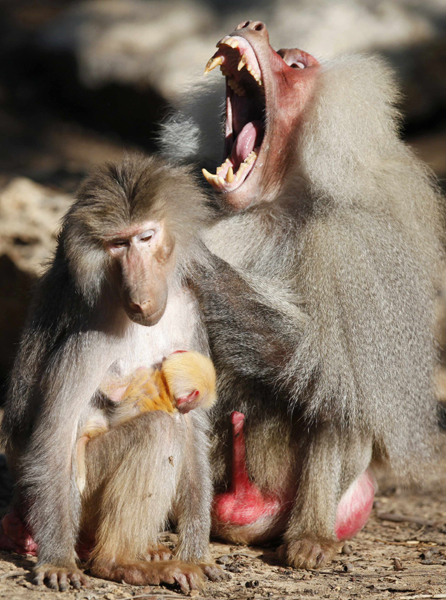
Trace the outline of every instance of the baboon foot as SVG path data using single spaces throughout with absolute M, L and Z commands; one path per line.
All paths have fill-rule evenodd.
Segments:
M 90 570 L 93 575 L 101 578 L 118 582 L 124 582 L 133 585 L 145 585 L 178 584 L 182 592 L 186 594 L 193 590 L 200 591 L 203 587 L 203 572 L 199 566 L 175 560 L 146 562 L 137 560 L 126 562 L 117 562 L 112 560 L 100 559 L 96 559 L 93 564 Z
M 279 547 L 277 551 L 277 555 L 282 562 L 295 568 L 306 569 L 317 569 L 331 561 L 340 543 L 328 541 L 323 542 L 308 538 L 303 539 L 287 543 Z
M 41 585 L 45 583 L 51 589 L 62 592 L 67 590 L 69 587 L 69 583 L 74 588 L 78 590 L 82 587 L 90 588 L 91 584 L 88 577 L 79 569 L 75 566 L 67 567 L 62 567 L 45 564 L 34 568 L 34 583 L 37 585 Z

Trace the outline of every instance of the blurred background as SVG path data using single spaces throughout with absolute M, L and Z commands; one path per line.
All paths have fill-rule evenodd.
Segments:
M 0 383 L 3 388 L 15 351 L 33 283 L 53 250 L 59 221 L 80 181 L 95 164 L 121 157 L 123 149 L 139 148 L 149 152 L 155 151 L 157 126 L 175 104 L 186 85 L 201 77 L 208 58 L 213 54 L 216 42 L 244 19 L 263 20 L 267 25 L 273 47 L 300 47 L 320 59 L 351 51 L 382 53 L 397 71 L 404 96 L 401 107 L 405 115 L 402 134 L 444 182 L 446 175 L 446 0 L 207 0 L 0 0 Z

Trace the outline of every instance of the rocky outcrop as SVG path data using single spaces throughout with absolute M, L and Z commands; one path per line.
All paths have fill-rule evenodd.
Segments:
M 25 178 L 15 178 L 0 193 L 0 376 L 5 376 L 13 361 L 21 328 L 25 319 L 32 286 L 43 270 L 45 264 L 51 257 L 56 244 L 56 238 L 61 218 L 72 201 L 69 196 L 54 192 Z

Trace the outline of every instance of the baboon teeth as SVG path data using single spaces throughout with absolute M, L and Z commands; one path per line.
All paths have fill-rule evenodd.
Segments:
M 202 169 L 202 172 L 207 181 L 214 187 L 219 187 L 219 188 L 224 186 L 225 180 L 217 175 L 210 174 L 206 169 Z
M 224 76 L 234 78 L 234 75 L 227 70 L 235 69 L 239 73 L 245 66 L 247 71 L 261 88 L 263 83 L 259 66 L 254 51 L 248 42 L 241 37 L 226 36 L 217 43 L 218 52 L 207 63 L 204 74 L 207 74 L 219 65 Z M 233 49 L 237 49 L 240 56 L 238 62 L 233 62 L 237 59 L 231 54 L 224 55 L 219 53 L 224 51 L 221 46 L 228 46 Z M 227 68 L 222 67 L 224 62 L 227 63 Z
M 252 76 L 258 84 L 260 86 L 262 86 L 262 81 L 260 73 L 257 73 L 255 69 L 249 64 L 247 64 L 246 67 L 248 71 Z
M 233 166 L 229 157 L 226 159 L 223 164 L 216 169 L 216 175 L 209 173 L 206 169 L 202 169 L 202 172 L 207 181 L 216 189 L 224 189 L 228 185 L 238 182 L 242 179 L 246 171 L 250 169 L 257 157 L 257 152 L 253 150 L 250 153 L 240 165 L 236 173 L 234 174 Z M 221 175 L 226 168 L 226 175 L 225 177 Z
M 216 47 L 219 48 L 223 45 L 227 45 L 234 49 L 238 48 L 239 44 L 239 41 L 235 38 L 230 36 L 226 36 L 223 38 L 217 43 Z
M 237 68 L 237 70 L 240 71 L 247 63 L 245 55 L 243 54 L 240 59 Z
M 210 58 L 206 66 L 204 73 L 204 75 L 206 75 L 218 66 L 220 65 L 221 66 L 224 61 L 224 57 L 220 55 L 216 57 L 214 56 Z
M 249 165 L 253 163 L 257 157 L 257 154 L 253 149 L 247 157 L 244 162 L 248 164 Z
M 229 76 L 228 80 L 228 84 L 235 93 L 239 96 L 244 96 L 247 94 L 246 93 L 244 89 L 236 80 Z

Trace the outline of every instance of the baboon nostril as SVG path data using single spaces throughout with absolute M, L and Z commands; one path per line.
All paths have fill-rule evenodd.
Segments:
M 132 302 L 129 302 L 129 306 L 128 304 L 130 310 L 135 313 L 143 313 L 143 306 L 140 304 Z
M 242 29 L 246 27 L 250 24 L 250 21 L 246 21 L 237 25 L 236 30 L 238 30 Z

